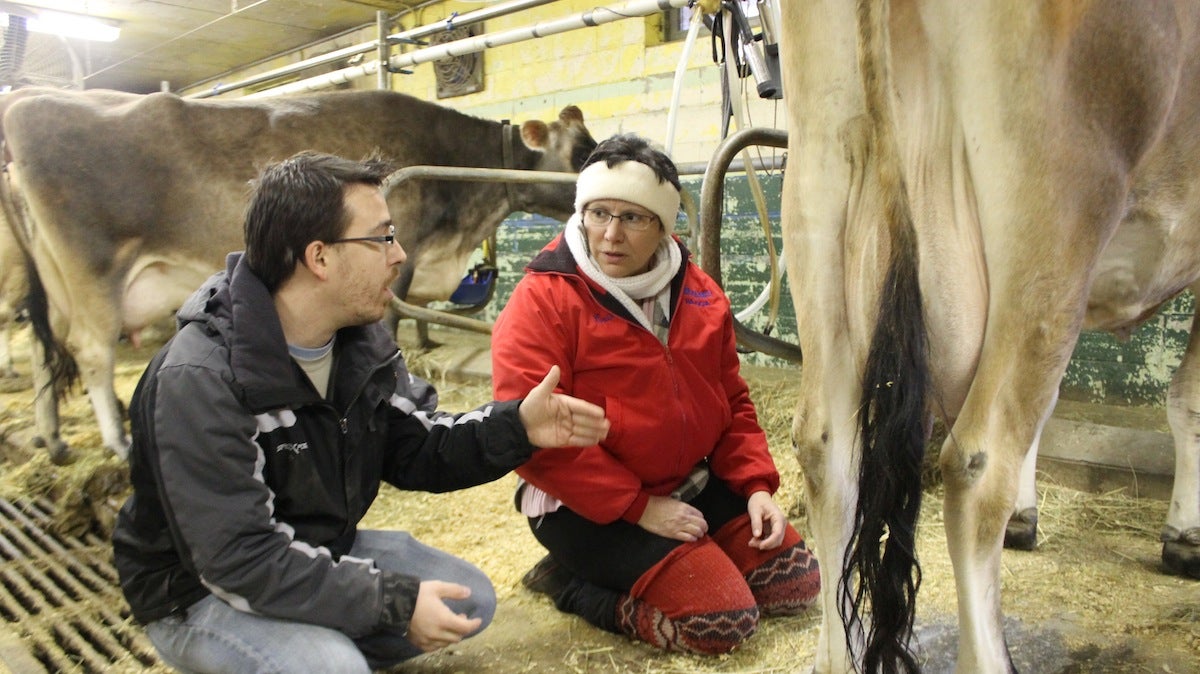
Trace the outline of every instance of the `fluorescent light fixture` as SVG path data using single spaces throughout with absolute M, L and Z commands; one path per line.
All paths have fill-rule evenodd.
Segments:
M 92 41 L 112 42 L 118 39 L 121 29 L 112 23 L 95 17 L 85 15 L 30 8 L 34 15 L 26 17 L 26 26 L 30 31 Z M 5 15 L 4 23 L 7 27 L 9 15 Z

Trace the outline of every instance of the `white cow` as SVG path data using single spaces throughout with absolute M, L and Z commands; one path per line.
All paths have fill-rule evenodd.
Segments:
M 793 438 L 809 490 L 811 533 L 827 574 L 822 592 L 823 620 L 816 660 L 817 672 L 915 671 L 918 667 L 909 645 L 919 576 L 914 547 L 921 457 L 932 414 L 944 419 L 950 431 L 939 458 L 945 485 L 944 520 L 959 604 L 958 673 L 985 674 L 1013 671 L 1001 623 L 1001 550 L 1009 515 L 1035 506 L 1031 477 L 1036 445 L 1081 328 L 1121 329 L 1138 323 L 1171 298 L 1200 282 L 1200 4 L 1187 0 L 1040 3 L 1002 0 L 806 0 L 781 2 L 784 91 L 788 102 L 789 154 L 782 208 L 787 265 L 805 358 Z M 1200 578 L 1200 378 L 1196 329 L 1169 393 L 1169 416 L 1177 441 L 1176 483 L 1163 534 L 1166 569 Z M 1031 485 L 1017 497 L 1023 463 Z

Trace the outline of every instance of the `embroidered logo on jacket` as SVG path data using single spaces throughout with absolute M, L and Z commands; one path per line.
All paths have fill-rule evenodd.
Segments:
M 294 455 L 297 455 L 309 448 L 308 442 L 297 442 L 295 443 L 282 443 L 276 446 L 275 453 L 285 452 L 289 452 Z
M 684 302 L 691 305 L 700 306 L 711 306 L 713 292 L 709 290 L 701 290 L 699 291 L 687 288 L 683 288 Z

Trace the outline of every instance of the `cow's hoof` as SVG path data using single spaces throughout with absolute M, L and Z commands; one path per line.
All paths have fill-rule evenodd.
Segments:
M 1036 508 L 1027 508 L 1011 516 L 1006 527 L 1004 541 L 1004 548 L 1029 551 L 1035 549 L 1037 545 L 1037 530 L 1038 514 Z
M 1163 543 L 1162 554 L 1162 559 L 1164 567 L 1168 573 L 1200 580 L 1200 526 L 1177 534 L 1172 527 L 1167 527 L 1162 536 Z
M 66 465 L 71 462 L 71 452 L 69 446 L 60 438 L 56 437 L 48 442 L 41 436 L 34 436 L 31 441 L 32 446 L 37 449 L 46 449 L 52 463 L 56 465 Z
M 72 459 L 72 455 L 69 447 L 66 443 L 59 439 L 55 439 L 48 448 L 49 458 L 53 464 L 62 466 L 71 463 Z

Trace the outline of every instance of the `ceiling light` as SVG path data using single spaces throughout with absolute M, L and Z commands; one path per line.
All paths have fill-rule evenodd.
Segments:
M 30 31 L 92 41 L 111 42 L 118 39 L 120 32 L 119 26 L 105 20 L 85 15 L 30 8 L 33 13 L 26 18 L 26 26 Z M 4 23 L 7 27 L 9 15 L 5 15 Z

